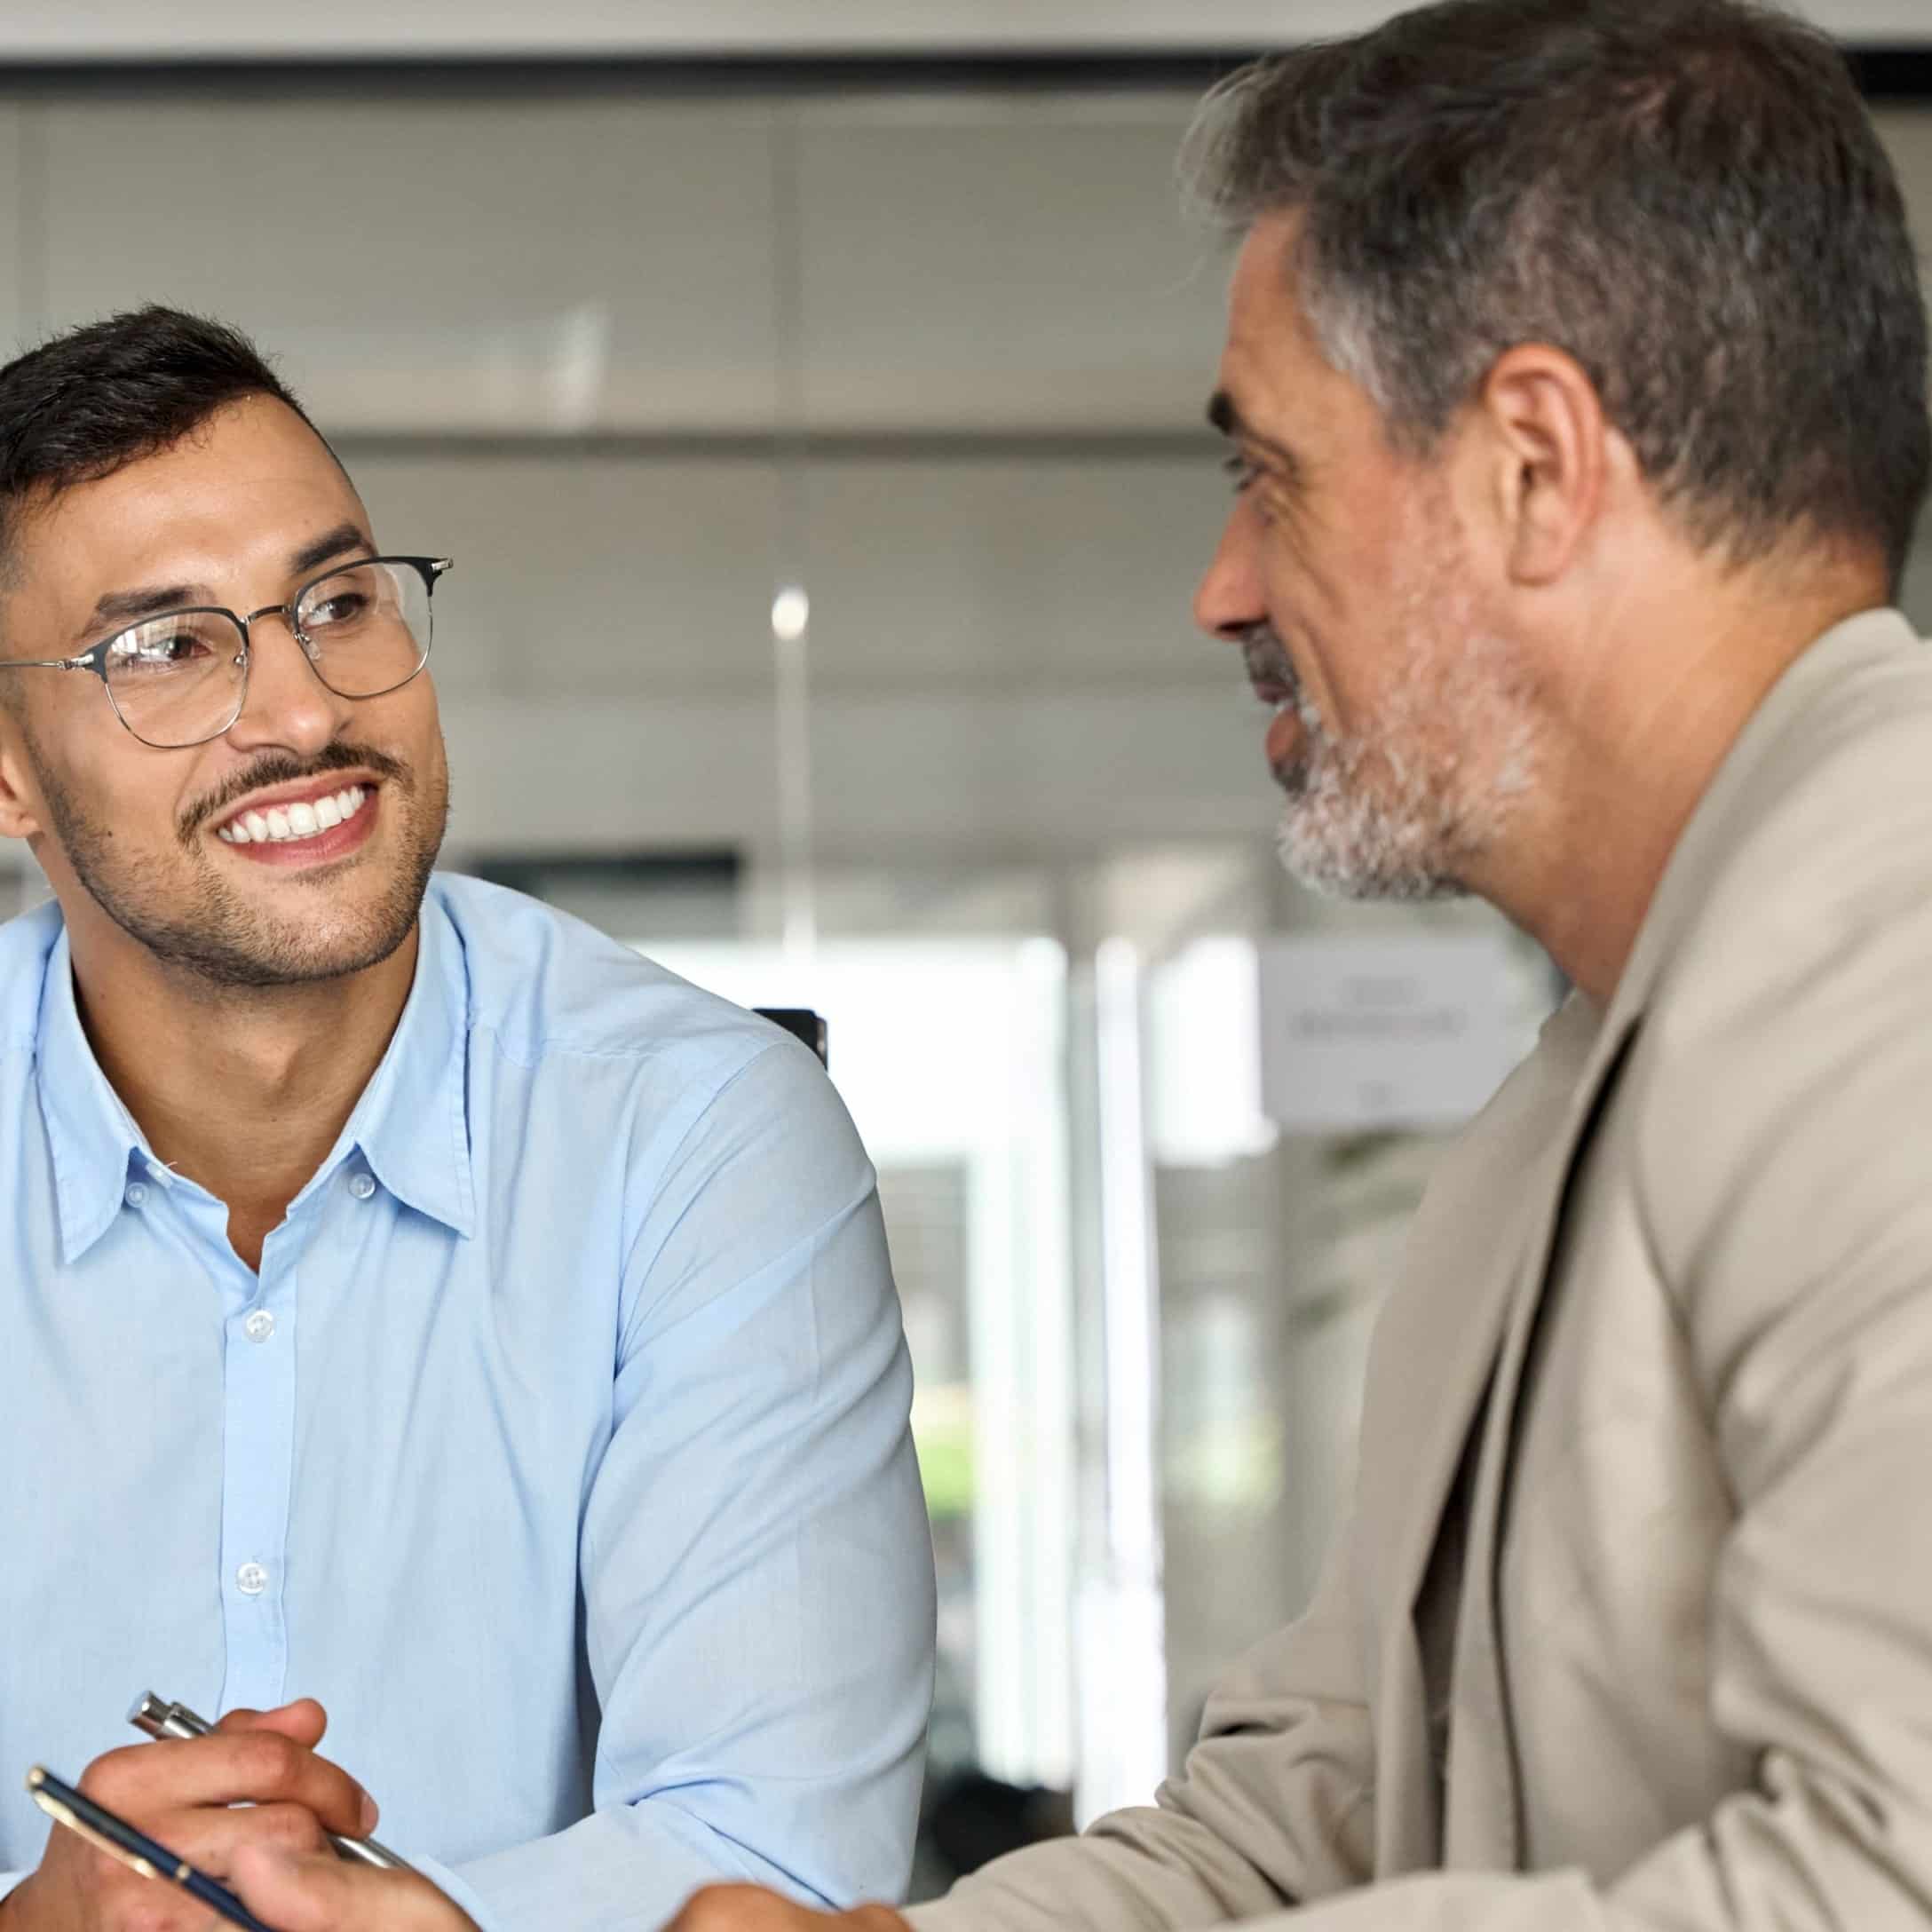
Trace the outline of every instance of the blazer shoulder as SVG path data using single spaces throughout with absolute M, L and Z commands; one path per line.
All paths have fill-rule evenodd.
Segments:
M 1738 1335 L 1856 1271 L 1854 1256 L 1932 1240 L 1920 1160 L 1932 1114 L 1932 653 L 1824 693 L 1765 761 L 1727 820 L 1727 847 L 1649 993 L 1610 1130 L 1614 1158 L 1632 1184 L 1653 1263 L 1714 1361 L 1730 1361 Z
M 1888 659 L 1824 690 L 1782 735 L 1730 806 L 1708 886 L 1688 913 L 1648 1003 L 1647 1026 L 1660 1019 L 1672 1026 L 1734 1020 L 1742 1003 L 1799 998 L 1805 984 L 1850 954 L 1868 952 L 1925 962 L 1932 934 L 1932 647 L 1919 655 Z

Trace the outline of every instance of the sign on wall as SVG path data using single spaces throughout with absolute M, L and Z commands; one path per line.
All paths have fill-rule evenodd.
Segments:
M 1300 937 L 1272 939 L 1260 952 L 1263 1095 L 1267 1113 L 1286 1131 L 1335 1134 L 1390 1128 L 1438 1128 L 1460 1125 L 1485 1105 L 1509 1069 L 1520 1047 L 1508 1017 L 1509 957 L 1504 940 L 1490 935 L 1419 935 L 1394 938 Z

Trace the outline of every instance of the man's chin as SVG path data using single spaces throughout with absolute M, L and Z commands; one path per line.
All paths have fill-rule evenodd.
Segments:
M 1303 796 L 1309 787 L 1309 771 L 1305 753 L 1271 764 L 1271 773 L 1274 782 L 1291 804 Z
M 1469 888 L 1421 862 L 1395 841 L 1362 835 L 1363 827 L 1311 826 L 1308 802 L 1292 797 L 1280 814 L 1276 838 L 1277 855 L 1285 871 L 1302 886 L 1324 898 L 1351 902 L 1421 902 L 1466 897 Z

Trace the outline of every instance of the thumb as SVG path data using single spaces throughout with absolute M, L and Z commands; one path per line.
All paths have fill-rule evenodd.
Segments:
M 257 1917 L 282 1932 L 333 1932 L 361 1923 L 382 1924 L 381 1917 L 359 1907 L 351 1881 L 362 1870 L 327 1853 L 298 1855 L 277 1846 L 250 1842 L 235 1848 L 227 1882 Z
M 472 1922 L 437 1888 L 417 1875 L 381 1870 L 323 1854 L 297 1855 L 279 1846 L 252 1842 L 235 1848 L 228 1882 L 257 1916 L 281 1932 L 478 1932 Z

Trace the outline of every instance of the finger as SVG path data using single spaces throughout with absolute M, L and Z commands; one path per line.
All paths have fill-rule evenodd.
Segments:
M 324 1855 L 331 1849 L 322 1826 L 305 1806 L 290 1803 L 268 1803 L 234 1808 L 202 1807 L 160 1815 L 143 1827 L 175 1855 L 216 1878 L 226 1876 L 242 1847 L 262 1844 L 294 1855 Z
M 239 1730 L 186 1741 L 162 1740 L 108 1753 L 90 1765 L 79 1783 L 84 1794 L 137 1820 L 196 1806 L 283 1802 L 303 1804 L 329 1829 L 349 1836 L 365 1836 L 374 1830 L 378 1815 L 374 1801 L 346 1771 L 273 1729 Z
M 324 1856 L 292 1857 L 268 1846 L 254 1845 L 239 1848 L 232 1877 L 234 1888 L 255 1914 L 284 1932 L 478 1932 L 471 1920 L 439 1890 L 416 1874 L 382 1871 Z
M 667 1932 L 804 1932 L 820 1917 L 764 1888 L 744 1882 L 709 1885 L 692 1895 Z
M 320 1855 L 296 1857 L 267 1845 L 240 1846 L 228 1876 L 234 1889 L 255 1915 L 285 1932 L 331 1932 L 362 1921 L 392 1930 L 380 1912 L 368 1909 L 370 1901 L 359 1902 L 354 1880 L 360 1871 L 343 1861 Z
M 219 1733 L 255 1730 L 273 1730 L 313 1750 L 326 1732 L 328 1722 L 327 1712 L 316 1699 L 305 1698 L 266 1711 L 239 1707 L 226 1713 L 214 1728 Z

